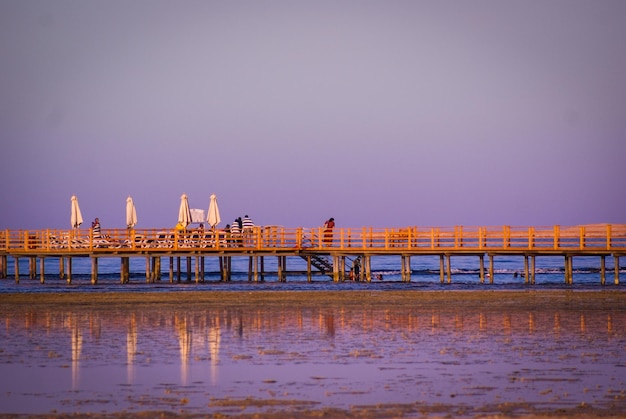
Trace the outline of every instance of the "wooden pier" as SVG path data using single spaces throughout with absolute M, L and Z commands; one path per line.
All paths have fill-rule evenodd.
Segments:
M 428 255 L 440 257 L 440 283 L 451 283 L 451 257 L 477 257 L 479 264 L 479 279 L 482 284 L 487 277 L 493 284 L 495 257 L 506 255 L 524 256 L 524 282 L 530 284 L 535 284 L 535 257 L 540 256 L 562 257 L 564 261 L 564 280 L 566 284 L 573 284 L 572 259 L 578 256 L 595 256 L 599 258 L 601 285 L 606 283 L 606 257 L 614 258 L 614 284 L 619 284 L 620 257 L 626 254 L 626 224 L 593 224 L 595 225 L 535 227 L 410 227 L 377 229 L 369 227 L 360 229 L 342 228 L 326 231 L 322 228 L 287 228 L 280 226 L 256 227 L 248 234 L 235 236 L 226 231 L 151 229 L 117 229 L 103 230 L 100 237 L 94 237 L 91 229 L 55 230 L 0 230 L 0 278 L 7 278 L 8 257 L 14 258 L 14 276 L 16 283 L 20 281 L 19 258 L 29 258 L 29 277 L 45 283 L 44 260 L 50 257 L 59 257 L 59 277 L 72 283 L 72 258 L 91 258 L 91 283 L 98 283 L 98 259 L 115 257 L 120 259 L 120 282 L 127 283 L 130 277 L 130 258 L 146 258 L 146 282 L 154 282 L 162 277 L 161 258 L 169 258 L 169 282 L 181 282 L 181 257 L 186 259 L 187 279 L 191 278 L 191 265 L 193 265 L 195 282 L 204 281 L 204 262 L 206 257 L 219 257 L 221 281 L 230 281 L 232 257 L 249 257 L 248 278 L 252 281 L 263 280 L 265 257 L 278 257 L 278 281 L 286 281 L 288 257 L 306 259 L 309 282 L 315 272 L 331 277 L 335 281 L 346 280 L 349 270 L 346 261 L 358 258 L 362 262 L 357 280 L 372 281 L 371 258 L 378 256 L 400 256 L 400 269 L 402 281 L 411 281 L 411 258 Z

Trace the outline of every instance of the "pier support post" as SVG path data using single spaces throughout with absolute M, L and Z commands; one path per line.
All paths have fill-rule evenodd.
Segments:
M 494 256 L 493 254 L 489 254 L 489 283 L 492 284 L 494 283 Z
M 451 284 L 451 258 L 450 254 L 446 254 L 446 263 L 447 283 L 450 284 Z
M 200 281 L 199 259 L 199 256 L 195 256 L 194 265 L 194 278 L 196 283 L 199 283 Z
M 254 282 L 259 282 L 259 257 L 257 256 L 255 256 L 251 259 L 253 259 L 253 274 Z
M 171 255 L 169 258 L 169 282 L 172 283 L 174 282 L 174 267 L 173 269 L 174 263 L 174 259 Z
M 121 270 L 120 281 L 123 285 L 124 284 L 129 282 L 130 272 L 129 273 L 130 269 L 129 257 L 122 257 L 121 260 Z
M 277 259 L 277 269 L 278 281 L 281 282 L 285 282 L 283 276 L 283 258 L 282 256 L 278 256 Z
M 43 284 L 45 283 L 45 277 L 44 270 L 45 262 L 44 264 L 45 259 L 46 258 L 42 257 L 40 259 L 40 283 Z
M 181 258 L 179 255 L 176 259 L 176 266 L 177 264 L 176 271 L 177 283 L 180 283 L 182 274 L 181 271 Z
M 251 282 L 253 278 L 252 279 L 253 275 L 252 273 L 253 271 L 253 260 L 252 256 L 250 256 L 248 262 L 248 281 Z
M 36 279 L 37 275 L 36 269 L 37 269 L 36 261 L 36 257 L 31 256 L 30 258 L 29 256 L 29 278 L 32 279 Z
M 338 282 L 339 280 L 339 257 L 335 255 L 333 255 L 333 280 L 334 282 Z
M 192 277 L 191 270 L 191 256 L 187 256 L 186 259 L 186 279 L 189 283 L 191 280 L 191 275 Z
M 338 272 L 339 276 L 339 281 L 343 282 L 345 279 L 346 261 L 346 257 L 342 255 L 343 256 L 338 256 L 339 268 Z
M 72 257 L 68 257 L 67 260 L 67 280 L 67 284 L 71 284 L 72 280 Z
M 565 262 L 564 260 L 565 268 L 565 284 L 573 284 L 573 276 L 572 269 L 573 265 L 572 260 L 573 257 L 569 255 L 565 255 Z
M 59 277 L 62 281 L 65 277 L 65 269 L 64 257 L 62 256 L 60 257 L 59 258 Z
M 14 273 L 15 283 L 18 284 L 19 284 L 19 259 L 18 257 L 14 257 Z
M 371 256 L 369 255 L 364 255 L 363 259 L 365 272 L 366 278 L 367 283 L 371 282 L 372 277 L 371 276 Z
M 440 283 L 443 284 L 444 282 L 444 255 L 442 254 L 440 254 Z
M 600 255 L 600 285 L 602 285 L 606 284 L 606 258 L 604 255 Z
M 96 257 L 92 257 L 91 260 L 91 284 L 93 285 L 97 284 L 98 278 L 98 258 Z
M 153 257 L 154 264 L 155 280 L 156 280 L 160 281 L 161 279 L 162 272 L 161 271 L 161 257 L 159 256 L 154 258 Z
M 411 271 L 412 273 L 411 264 L 411 258 L 410 254 L 405 256 L 406 260 L 406 282 L 411 282 Z
M 146 283 L 150 283 L 151 281 L 151 271 L 150 256 L 146 256 L 145 261 L 145 273 Z
M 614 255 L 614 283 L 615 285 L 619 285 L 619 274 L 620 266 L 619 257 L 618 255 Z
M 479 275 L 480 283 L 483 284 L 484 282 L 484 273 L 485 275 L 484 266 L 484 255 L 479 255 Z
M 259 276 L 260 274 L 260 281 L 263 282 L 265 281 L 264 261 L 264 256 L 259 256 L 260 267 L 260 271 Z
M 401 281 L 404 282 L 406 281 L 406 271 L 405 273 L 406 266 L 405 257 L 404 255 L 400 255 L 401 261 Z
M 205 258 L 206 257 L 202 256 L 200 258 L 200 274 L 201 272 L 200 280 L 203 282 L 205 282 Z
M 534 285 L 535 285 L 536 268 L 536 264 L 535 255 L 532 255 L 530 256 L 531 260 L 531 284 Z
M 0 278 L 5 279 L 7 276 L 7 256 L 5 255 L 0 255 Z
M 524 255 L 524 282 L 525 284 L 529 284 L 529 264 L 528 255 Z
M 307 280 L 308 282 L 312 282 L 312 270 L 311 257 L 309 254 L 306 258 L 307 266 Z

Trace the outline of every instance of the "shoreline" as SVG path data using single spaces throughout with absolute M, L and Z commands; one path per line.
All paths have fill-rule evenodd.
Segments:
M 254 306 L 261 304 L 268 306 L 288 306 L 318 307 L 331 306 L 408 307 L 448 309 L 470 309 L 475 308 L 496 310 L 517 309 L 591 310 L 600 308 L 608 309 L 626 310 L 626 292 L 615 290 L 533 290 L 520 291 L 502 290 L 451 290 L 425 291 L 421 290 L 395 291 L 358 291 L 350 290 L 328 291 L 284 291 L 278 290 L 256 291 L 221 291 L 217 292 L 195 291 L 168 291 L 128 293 L 115 291 L 110 292 L 32 293 L 12 293 L 0 294 L 0 307 L 26 304 L 31 307 L 42 305 L 71 304 L 77 308 L 84 307 L 131 305 L 137 309 L 145 305 L 161 304 L 166 305 L 183 303 L 190 308 L 209 304 L 213 306 Z

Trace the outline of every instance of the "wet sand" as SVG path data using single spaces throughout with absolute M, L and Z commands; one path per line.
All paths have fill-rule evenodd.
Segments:
M 82 313 L 98 313 L 151 310 L 163 311 L 184 309 L 191 311 L 207 308 L 249 311 L 262 307 L 264 313 L 287 312 L 298 309 L 361 311 L 370 309 L 377 313 L 389 310 L 396 315 L 417 309 L 422 313 L 436 311 L 439 315 L 449 313 L 457 317 L 494 316 L 534 313 L 538 319 L 545 313 L 562 313 L 564 318 L 570 313 L 587 313 L 591 319 L 596 312 L 626 314 L 626 293 L 612 290 L 588 291 L 527 291 L 403 291 L 399 292 L 387 291 L 319 291 L 207 292 L 99 293 L 0 294 L 0 314 L 2 318 L 14 317 L 21 312 L 70 310 Z M 393 403 L 362 406 L 355 405 L 348 409 L 310 405 L 308 409 L 305 402 L 294 400 L 298 410 L 281 398 L 263 399 L 242 396 L 229 399 L 212 400 L 213 404 L 232 408 L 227 416 L 277 418 L 296 417 L 351 417 L 355 418 L 386 417 L 526 417 L 530 418 L 559 417 L 593 418 L 598 417 L 626 417 L 626 396 L 623 389 L 615 395 L 615 402 L 609 407 L 597 408 L 583 404 L 553 409 L 536 408 L 525 403 L 506 402 L 500 405 L 476 406 L 470 411 L 450 398 L 450 403 L 416 404 Z M 20 417 L 156 417 L 221 417 L 220 415 L 179 413 L 152 409 L 147 405 L 145 411 L 76 415 L 20 415 Z M 268 408 L 264 413 L 236 413 L 252 406 Z M 376 334 L 376 325 L 369 333 Z M 0 417 L 15 417 L 2 414 L 0 409 Z
M 134 293 L 112 292 L 85 293 L 81 292 L 61 293 L 32 293 L 0 294 L 0 310 L 10 310 L 21 305 L 56 305 L 69 304 L 74 307 L 91 308 L 103 308 L 128 305 L 139 308 L 143 305 L 161 304 L 165 307 L 169 305 L 177 306 L 182 303 L 190 307 L 208 305 L 230 307 L 281 306 L 312 307 L 355 306 L 363 308 L 372 307 L 411 307 L 432 308 L 452 307 L 459 309 L 471 310 L 479 308 L 483 310 L 543 310 L 547 309 L 570 310 L 590 310 L 611 308 L 617 310 L 626 310 L 626 292 L 613 290 L 591 291 L 550 290 L 508 291 L 412 291 L 271 291 L 253 292 L 229 291 L 207 292 L 182 291 L 178 292 L 148 292 Z

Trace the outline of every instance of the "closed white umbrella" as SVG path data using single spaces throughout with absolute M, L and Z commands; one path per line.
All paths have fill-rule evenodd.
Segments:
M 179 210 L 178 223 L 182 224 L 186 228 L 192 221 L 191 211 L 189 207 L 188 198 L 186 194 L 181 195 L 181 202 Z
M 136 208 L 135 208 L 133 200 L 131 196 L 128 196 L 127 200 L 126 201 L 126 220 L 127 228 L 131 229 L 132 228 L 136 225 L 137 221 Z
M 77 229 L 83 222 L 83 220 L 81 212 L 79 206 L 77 198 L 74 194 L 71 198 L 71 227 Z
M 216 195 L 212 194 L 210 197 L 210 205 L 209 203 L 207 222 L 213 229 L 219 224 L 221 220 L 217 200 Z

